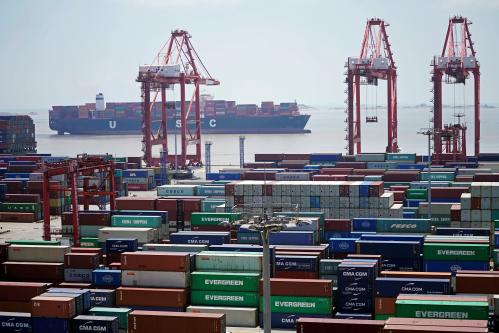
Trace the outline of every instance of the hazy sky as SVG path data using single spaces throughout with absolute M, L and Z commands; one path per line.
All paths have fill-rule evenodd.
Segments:
M 221 99 L 234 99 L 242 103 L 258 102 L 262 100 L 293 101 L 318 105 L 341 105 L 345 99 L 344 64 L 347 57 L 358 55 L 366 20 L 371 17 L 384 18 L 390 25 L 388 31 L 399 75 L 398 86 L 399 104 L 428 102 L 430 98 L 429 66 L 432 56 L 441 51 L 449 16 L 456 14 L 467 16 L 473 21 L 471 29 L 482 70 L 482 103 L 499 102 L 497 86 L 499 47 L 499 0 L 422 0 L 416 1 L 394 0 L 385 1 L 363 0 L 340 1 L 332 0 L 53 0 L 0 0 L 0 108 L 31 108 L 46 109 L 53 105 L 75 104 L 92 101 L 96 92 L 104 92 L 107 101 L 138 101 L 140 97 L 139 85 L 135 81 L 139 64 L 148 64 L 175 28 L 187 29 L 192 35 L 192 42 L 213 76 L 221 81 L 221 85 L 206 90 Z M 466 94 L 471 96 L 471 84 L 466 89 Z

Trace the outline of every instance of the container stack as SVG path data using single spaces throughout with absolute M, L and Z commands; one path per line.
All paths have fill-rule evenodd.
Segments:
M 196 272 L 192 273 L 191 307 L 187 311 L 196 312 L 211 312 L 218 311 L 225 314 L 229 325 L 257 327 L 257 320 L 259 303 L 258 282 L 261 276 L 263 261 L 262 253 L 252 252 L 232 252 L 206 251 L 196 254 Z
M 294 329 L 299 318 L 306 317 L 327 318 L 332 316 L 332 285 L 330 281 L 313 279 L 286 279 L 272 278 L 270 282 L 271 299 L 270 299 L 272 315 L 271 320 L 272 328 L 290 329 Z M 260 327 L 263 327 L 263 318 L 264 298 L 260 297 Z M 260 286 L 260 296 L 263 296 L 263 284 L 261 281 Z
M 490 222 L 499 219 L 499 183 L 483 182 L 472 182 L 470 188 L 470 193 L 462 193 L 461 198 L 460 223 L 459 227 L 486 228 L 490 228 Z
M 18 116 L 0 116 L 0 154 L 12 154 L 19 155 L 32 153 L 36 153 L 36 148 L 37 144 L 35 140 L 35 126 L 31 117 L 26 115 Z
M 154 169 L 129 169 L 127 170 L 123 170 L 123 182 L 127 184 L 128 190 L 133 191 L 146 191 L 153 190 L 156 186 L 154 178 Z
M 69 252 L 65 254 L 64 259 L 65 266 L 64 273 L 64 282 L 92 283 L 92 273 L 102 262 L 102 249 L 86 249 L 72 248 Z
M 358 317 L 363 318 L 372 319 L 372 315 L 374 308 L 374 301 L 375 281 L 377 274 L 378 267 L 376 261 L 371 261 L 367 260 L 360 262 L 344 260 L 338 267 L 338 285 L 337 298 L 335 302 L 337 314 L 345 315 L 352 314 Z
M 70 250 L 70 246 L 54 245 L 25 245 L 11 244 L 8 248 L 8 261 L 2 264 L 3 275 L 7 280 L 14 281 L 29 281 L 59 283 L 64 281 L 64 266 L 65 256 Z
M 248 207 L 254 207 L 254 213 L 260 213 L 263 207 L 278 211 L 288 210 L 292 207 L 298 206 L 301 211 L 323 211 L 326 218 L 343 219 L 357 217 L 384 217 L 403 218 L 402 204 L 394 204 L 394 198 L 393 193 L 384 193 L 383 182 L 346 182 L 294 181 L 272 181 L 264 183 L 263 181 L 242 181 L 226 184 L 226 198 L 228 206 L 241 205 Z
M 133 309 L 177 311 L 184 311 L 188 303 L 188 290 L 191 281 L 190 274 L 190 255 L 187 253 L 175 253 L 155 251 L 144 251 L 140 252 L 126 252 L 121 254 L 121 263 L 122 273 L 121 282 L 122 286 L 116 289 L 116 304 L 119 306 L 129 307 Z
M 424 270 L 430 272 L 454 272 L 460 270 L 489 270 L 490 250 L 488 240 L 484 243 L 475 237 L 461 237 L 457 236 L 445 237 L 443 236 L 436 239 L 426 238 L 424 245 Z

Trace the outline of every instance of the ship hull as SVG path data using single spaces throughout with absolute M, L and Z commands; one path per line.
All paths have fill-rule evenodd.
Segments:
M 201 129 L 202 133 L 213 134 L 273 134 L 296 133 L 311 133 L 305 127 L 311 115 L 296 115 L 290 116 L 278 115 L 270 117 L 241 117 L 235 116 L 227 117 L 211 117 L 201 119 Z M 130 135 L 141 134 L 141 123 L 140 119 L 50 119 L 50 128 L 59 134 L 88 135 Z M 175 133 L 180 131 L 180 120 L 168 120 L 168 133 Z M 152 129 L 155 132 L 159 127 L 161 122 L 153 122 Z M 193 124 L 188 127 L 193 131 Z

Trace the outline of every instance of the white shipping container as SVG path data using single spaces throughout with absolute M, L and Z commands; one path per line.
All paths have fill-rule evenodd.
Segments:
M 17 245 L 13 244 L 8 247 L 8 261 L 33 262 L 63 263 L 65 254 L 70 252 L 70 246 L 52 246 L 30 245 Z
M 196 195 L 196 191 L 197 185 L 164 185 L 157 187 L 157 195 L 160 196 L 194 196 Z
M 306 181 L 310 180 L 310 173 L 302 172 L 281 172 L 276 174 L 276 180 L 279 181 Z
M 190 285 L 190 273 L 182 272 L 149 271 L 129 270 L 122 270 L 122 286 L 135 287 L 146 287 L 169 288 L 188 288 Z
M 137 238 L 138 242 L 142 244 L 154 242 L 158 241 L 158 230 L 153 228 L 136 228 L 114 227 L 106 227 L 100 229 L 98 235 L 99 242 L 104 243 L 107 239 L 112 238 Z
M 187 312 L 200 313 L 222 313 L 226 315 L 226 326 L 245 327 L 256 327 L 258 324 L 258 308 L 234 307 L 222 307 L 200 306 L 192 306 L 187 307 Z

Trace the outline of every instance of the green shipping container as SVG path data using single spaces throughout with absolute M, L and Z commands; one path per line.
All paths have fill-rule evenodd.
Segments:
M 412 184 L 409 182 L 384 182 L 384 188 L 389 188 L 391 186 L 409 186 Z
M 259 288 L 259 282 L 261 275 L 258 273 L 253 273 L 209 272 L 193 272 L 191 275 L 191 289 L 196 290 L 212 290 L 235 291 L 244 291 L 257 292 Z
M 258 292 L 243 292 L 219 291 L 191 290 L 191 305 L 207 305 L 220 306 L 243 307 L 257 307 L 259 297 Z
M 48 240 L 50 241 L 42 240 L 6 240 L 5 243 L 13 245 L 33 245 L 44 246 L 44 245 L 48 246 L 61 245 L 61 244 L 60 240 Z
M 418 199 L 427 200 L 428 196 L 427 195 L 427 190 L 425 189 L 408 189 L 405 194 L 407 199 Z
M 376 231 L 378 232 L 389 233 L 393 232 L 398 233 L 431 233 L 431 221 L 427 219 L 409 219 L 405 218 L 401 219 L 393 218 L 378 218 L 376 222 Z
M 494 266 L 497 267 L 499 266 L 499 249 L 495 249 L 493 250 L 493 254 L 492 257 L 493 255 Z
M 201 211 L 207 213 L 212 213 L 216 212 L 216 207 L 221 205 L 225 204 L 225 200 L 221 199 L 222 200 L 203 200 L 201 203 Z
M 240 220 L 243 216 L 239 213 L 198 213 L 194 212 L 191 216 L 191 226 L 215 226 L 220 224 L 224 222 L 228 222 L 231 223 L 235 221 Z
M 271 296 L 271 311 L 278 313 L 289 313 L 312 314 L 331 314 L 332 310 L 332 299 L 328 297 L 308 297 L 286 296 Z M 260 300 L 260 308 L 263 309 L 264 307 L 264 300 L 263 296 Z
M 131 215 L 113 215 L 111 221 L 111 226 L 116 227 L 129 227 L 150 228 L 161 228 L 161 216 Z
M 434 181 L 453 181 L 455 177 L 455 173 L 453 172 L 431 172 L 431 180 Z M 423 181 L 428 181 L 429 179 L 429 173 L 427 172 L 421 172 L 421 177 L 419 178 Z
M 392 316 L 394 315 L 384 314 L 377 314 L 374 319 L 377 320 L 387 320 Z
M 488 303 L 486 302 L 439 301 L 425 300 L 396 300 L 396 317 L 417 318 L 442 319 L 482 320 L 488 320 Z
M 89 310 L 89 314 L 91 315 L 98 316 L 108 316 L 117 317 L 118 319 L 118 323 L 119 329 L 124 329 L 124 330 L 128 329 L 128 315 L 131 311 L 131 309 L 125 308 L 100 307 L 94 307 Z
M 242 252 L 237 253 L 233 252 L 226 253 L 215 251 L 203 251 L 205 252 L 198 253 L 195 258 L 196 262 L 196 270 L 212 272 L 214 271 L 237 272 L 261 272 L 263 265 L 262 253 Z
M 81 227 L 80 225 L 80 236 L 83 237 L 90 238 L 94 238 L 98 237 L 98 233 L 99 229 L 103 228 L 103 226 L 86 225 L 82 225 Z
M 98 238 L 85 237 L 81 237 L 83 238 L 80 238 L 80 247 L 89 248 L 96 248 L 100 247 L 98 240 Z
M 491 212 L 491 216 L 492 220 L 499 220 L 499 210 L 492 210 Z
M 1 203 L 0 206 L 0 211 L 7 212 L 32 212 L 36 213 L 40 211 L 40 204 L 38 203 Z
M 433 260 L 450 261 L 454 260 L 459 261 L 463 260 L 466 261 L 489 261 L 489 246 L 486 244 L 460 244 L 438 243 L 426 243 L 424 246 L 424 260 Z

